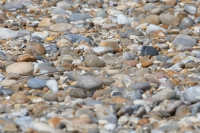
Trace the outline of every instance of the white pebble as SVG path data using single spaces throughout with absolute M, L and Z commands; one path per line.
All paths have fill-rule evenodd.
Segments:
M 105 125 L 104 128 L 109 131 L 113 131 L 115 129 L 116 125 L 112 123 L 109 123 Z
M 56 80 L 48 80 L 46 83 L 46 85 L 51 91 L 56 92 L 58 91 L 58 84 Z
M 130 25 L 130 23 L 128 19 L 125 15 L 121 14 L 120 13 L 117 17 L 117 20 L 118 24 L 126 25 Z

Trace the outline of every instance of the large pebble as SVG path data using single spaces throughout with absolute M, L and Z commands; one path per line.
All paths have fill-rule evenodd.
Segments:
M 44 55 L 46 52 L 44 46 L 42 44 L 34 42 L 30 42 L 27 46 L 25 50 L 26 55 L 27 54 L 34 55 Z
M 53 92 L 57 92 L 58 90 L 58 85 L 57 81 L 52 79 L 53 80 L 49 80 L 46 82 L 46 86 Z
M 23 6 L 20 1 L 15 1 L 11 2 L 7 2 L 7 3 L 3 5 L 3 9 L 6 10 L 10 11 L 14 11 L 18 9 L 21 9 Z
M 165 34 L 166 32 L 167 31 L 163 28 L 159 26 L 152 24 L 151 24 L 147 27 L 146 32 L 147 34 L 151 34 L 152 33 L 160 30 L 164 32 Z
M 56 133 L 56 130 L 52 127 L 48 125 L 47 124 L 42 122 L 37 122 L 35 121 L 31 123 L 32 126 L 31 127 L 37 131 L 39 132 L 43 132 Z
M 157 50 L 154 48 L 150 46 L 143 46 L 141 50 L 141 55 L 144 56 L 151 55 L 149 56 L 154 56 L 159 54 Z
M 37 78 L 32 78 L 34 79 L 29 79 L 27 82 L 27 84 L 30 88 L 35 89 L 43 89 L 46 85 L 46 80 L 41 79 Z
M 150 89 L 151 87 L 149 82 L 140 82 L 132 84 L 127 88 L 130 88 L 134 90 L 141 90 L 145 91 Z
M 87 95 L 86 94 L 83 89 L 79 88 L 74 88 L 70 90 L 69 94 L 71 97 L 80 98 L 86 98 Z
M 196 46 L 197 44 L 196 40 L 192 37 L 188 35 L 186 35 L 180 34 L 182 35 L 177 35 L 173 41 L 173 44 L 174 46 L 179 48 L 190 47 Z
M 77 82 L 77 83 L 80 88 L 84 88 L 86 90 L 91 91 L 89 90 L 94 90 L 101 89 L 103 85 L 103 83 L 100 79 L 95 77 L 96 76 L 83 76 L 79 78 Z
M 42 99 L 44 99 L 46 101 L 57 101 L 58 97 L 57 97 L 56 93 L 46 93 L 48 94 L 44 94 L 42 97 Z
M 166 99 L 176 99 L 177 98 L 176 93 L 174 90 L 170 89 L 164 89 L 162 90 L 153 96 L 153 97 L 154 102 L 161 102 Z
M 193 15 L 196 14 L 197 10 L 197 7 L 196 6 L 191 4 L 187 4 L 184 8 L 185 12 L 186 12 Z
M 21 104 L 26 103 L 28 100 L 26 96 L 24 94 L 20 93 L 13 93 L 15 94 L 11 95 L 10 99 L 13 103 L 18 104 L 18 103 Z
M 16 62 L 18 63 L 14 63 L 10 65 L 6 68 L 6 72 L 9 73 L 14 73 L 25 76 L 29 75 L 33 73 L 33 68 L 34 70 L 32 63 L 24 62 Z
M 103 60 L 99 59 L 97 55 L 91 54 L 90 54 L 86 56 L 84 60 L 85 65 L 88 67 L 104 67 L 105 66 L 105 62 Z
M 4 28 L 0 27 L 0 41 L 2 39 L 6 39 L 6 40 L 10 39 L 15 38 L 18 36 L 18 32 L 11 30 L 7 28 Z
M 121 14 L 120 13 L 117 17 L 117 23 L 119 24 L 126 25 L 130 25 L 130 23 L 128 19 L 125 15 Z

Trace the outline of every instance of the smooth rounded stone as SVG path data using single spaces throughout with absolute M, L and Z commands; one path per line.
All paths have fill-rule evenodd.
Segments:
M 64 46 L 69 46 L 70 42 L 66 39 L 62 39 L 58 41 L 56 42 L 58 43 L 56 43 L 58 47 L 59 48 L 66 47 Z
M 117 23 L 119 24 L 126 25 L 130 25 L 130 23 L 128 19 L 125 15 L 121 14 L 120 13 L 117 17 Z
M 91 54 L 88 55 L 87 54 L 84 60 L 85 65 L 88 67 L 104 67 L 105 66 L 105 62 L 103 60 L 99 59 L 97 55 Z
M 81 76 L 77 71 L 70 71 L 68 74 L 69 81 L 70 80 L 77 81 Z
M 43 95 L 42 98 L 43 99 L 46 101 L 57 101 L 58 97 L 57 97 L 56 93 L 47 93 Z
M 173 41 L 173 45 L 176 47 L 181 48 L 183 48 L 188 47 L 186 48 L 192 47 L 197 45 L 197 44 L 196 40 L 192 37 L 188 35 L 180 34 L 181 35 L 177 35 Z
M 65 23 L 56 23 L 58 24 L 54 24 L 49 27 L 50 30 L 56 32 L 64 32 L 68 31 L 72 29 L 72 25 Z
M 113 16 L 116 17 L 120 14 L 123 14 L 123 12 L 115 9 L 113 8 L 109 9 L 107 11 L 108 14 Z
M 46 80 L 41 79 L 37 78 L 32 78 L 34 79 L 30 79 L 27 81 L 27 85 L 32 89 L 43 89 L 46 85 Z
M 56 44 L 46 44 L 48 45 L 44 45 L 46 53 L 48 54 L 52 54 L 58 52 L 59 50 Z
M 0 27 L 0 40 L 5 39 L 7 40 L 10 39 L 18 37 L 18 32 L 16 31 L 11 30 L 7 28 L 4 28 Z
M 152 24 L 151 24 L 147 27 L 146 32 L 148 34 L 150 34 L 157 31 L 161 31 L 160 30 L 164 32 L 165 34 L 167 31 L 165 29 L 159 26 Z
M 79 87 L 89 91 L 93 90 L 97 90 L 102 88 L 103 84 L 103 82 L 98 78 L 94 76 L 82 76 L 78 79 L 77 84 Z
M 116 124 L 111 123 L 107 123 L 109 124 L 104 125 L 104 129 L 108 130 L 106 131 L 111 131 L 111 132 L 116 128 Z M 104 131 L 103 130 L 103 132 L 104 132 Z
M 29 127 L 31 122 L 35 121 L 34 120 L 32 117 L 28 116 L 22 116 L 20 117 L 15 119 L 15 122 L 18 127 L 23 131 L 25 131 L 27 127 Z
M 123 64 L 126 65 L 133 67 L 135 67 L 138 63 L 138 61 L 132 60 L 126 60 L 128 61 L 124 61 Z
M 38 27 L 47 27 L 53 24 L 53 23 L 51 18 L 43 18 L 38 25 Z
M 162 71 L 157 71 L 152 74 L 158 78 L 159 79 L 164 78 L 168 79 L 167 78 L 166 74 Z
M 170 59 L 172 59 L 170 57 L 165 55 L 160 54 L 156 56 L 155 56 L 157 61 L 160 61 L 165 63 Z
M 0 82 L 0 85 L 4 87 L 8 87 L 14 84 L 17 84 L 17 81 L 16 80 L 8 79 L 4 79 L 4 80 Z
M 104 18 L 106 16 L 106 12 L 105 11 L 100 9 L 100 11 L 99 9 L 96 13 L 96 17 L 99 17 Z
M 137 69 L 134 74 L 135 77 L 143 77 L 145 75 L 143 74 L 150 73 L 151 73 L 150 69 L 146 68 L 139 68 L 141 69 Z
M 185 8 L 184 6 L 184 11 L 189 14 L 192 14 L 193 15 L 197 13 L 197 7 L 194 5 L 190 4 L 186 4 Z
M 27 54 L 34 55 L 44 55 L 46 52 L 44 46 L 42 44 L 34 42 L 30 42 L 27 46 L 25 50 L 26 55 Z
M 123 92 L 122 95 L 124 98 L 133 100 L 142 99 L 142 96 L 140 91 L 142 90 L 134 90 L 130 88 L 126 89 L 125 88 Z
M 104 86 L 108 86 L 112 84 L 112 83 L 116 81 L 112 78 L 110 77 L 99 76 L 98 78 L 101 79 L 102 83 L 103 81 Z
M 181 21 L 180 18 L 174 15 L 163 13 L 161 14 L 160 15 L 160 19 L 162 24 L 171 25 L 177 26 L 180 22 Z
M 70 41 L 72 43 L 76 43 L 85 42 L 89 44 L 91 44 L 91 42 L 90 38 L 82 36 L 83 35 L 75 34 L 69 34 L 65 35 L 65 36 L 69 42 Z
M 60 16 L 56 17 L 55 21 L 54 19 L 55 23 L 69 23 L 68 19 L 64 16 L 62 15 L 58 15 Z
M 113 53 L 114 51 L 115 50 L 111 47 L 94 47 L 92 50 L 96 53 L 98 54 L 96 55 L 102 55 L 108 53 Z
M 70 1 L 58 1 L 56 5 L 56 7 L 60 7 L 61 8 L 66 9 L 72 5 L 73 3 Z
M 15 93 L 14 91 L 10 89 L 4 88 L 1 87 L 0 90 L 0 95 L 9 95 L 9 96 Z
M 69 20 L 75 22 L 76 21 L 90 19 L 91 18 L 90 15 L 82 13 L 73 13 L 69 16 Z
M 175 112 L 178 107 L 182 104 L 183 104 L 183 101 L 179 100 L 174 101 L 176 102 L 171 103 L 171 105 L 169 105 L 166 109 L 167 112 L 171 113 Z
M 0 21 L 4 21 L 9 19 L 6 15 L 5 13 L 0 13 Z
M 18 56 L 17 61 L 18 62 L 36 62 L 37 61 L 36 57 L 29 54 L 25 54 Z
M 79 117 L 83 115 L 87 115 L 90 119 L 94 118 L 94 112 L 92 110 L 85 108 L 81 108 L 77 110 L 75 114 L 76 117 Z
M 190 114 L 190 110 L 188 106 L 186 105 L 181 105 L 176 109 L 175 116 L 176 116 L 180 118 L 185 116 L 189 116 Z
M 156 4 L 150 3 L 146 3 L 148 4 L 145 4 L 143 8 L 145 11 L 146 12 L 148 12 L 156 8 L 157 7 Z
M 174 90 L 170 89 L 164 89 L 158 92 L 158 93 L 153 96 L 153 101 L 156 102 L 161 102 L 165 100 L 166 99 L 176 99 L 177 98 L 176 93 Z
M 200 93 L 200 88 L 199 90 L 200 87 L 198 86 L 194 86 L 189 88 L 188 87 L 185 91 L 184 89 L 183 95 L 183 99 L 186 101 L 188 101 L 194 103 L 199 101 L 200 99 L 199 95 Z
M 43 39 L 37 36 L 33 36 L 32 38 L 31 36 L 30 42 L 43 43 L 45 41 Z
M 100 100 L 91 100 L 89 101 L 88 101 L 84 104 L 87 106 L 95 106 L 96 104 L 100 105 L 98 104 L 103 104 L 104 102 Z
M 12 116 L 18 117 L 25 116 L 29 114 L 29 111 L 26 109 L 20 109 L 18 110 L 17 110 L 11 113 Z
M 44 71 L 42 70 L 47 71 L 51 73 L 52 72 L 57 72 L 58 70 L 54 67 L 49 64 L 45 63 L 42 63 L 38 64 L 37 68 L 38 67 L 40 71 Z
M 144 21 L 150 24 L 159 25 L 160 23 L 160 17 L 158 15 L 152 14 L 148 16 L 147 16 Z
M 181 24 L 186 27 L 192 26 L 196 23 L 195 22 L 192 18 L 188 17 L 186 17 L 182 19 L 180 23 L 181 26 Z
M 16 104 L 23 104 L 27 102 L 28 100 L 28 99 L 24 94 L 20 93 L 15 93 L 11 95 L 10 100 L 12 102 Z
M 174 88 L 174 84 L 169 80 L 168 80 L 164 82 L 161 82 L 160 86 L 159 84 L 159 88 L 169 88 L 173 89 Z
M 143 46 L 141 50 L 141 54 L 140 52 L 141 56 L 145 56 L 149 55 L 152 56 L 159 55 L 158 51 L 154 48 L 150 46 Z
M 151 89 L 150 83 L 148 82 L 137 82 L 139 83 L 134 83 L 129 86 L 128 88 L 135 90 L 141 90 L 145 92 L 147 90 Z
M 74 88 L 70 90 L 69 94 L 71 97 L 80 98 L 86 98 L 87 96 L 87 95 L 83 89 L 81 88 Z
M 56 130 L 52 127 L 46 124 L 46 123 L 34 121 L 32 122 L 31 123 L 31 128 L 32 128 L 39 132 L 45 132 L 52 133 L 56 133 Z
M 57 92 L 58 90 L 58 84 L 56 80 L 50 79 L 52 80 L 48 80 L 46 83 L 46 86 L 53 92 Z
M 7 2 L 2 6 L 4 10 L 13 11 L 23 8 L 23 6 L 20 1 L 13 1 L 11 2 Z
M 48 36 L 49 35 L 48 31 L 43 31 L 41 32 L 36 32 L 32 33 L 31 37 L 37 36 L 38 37 L 43 39 L 44 41 Z
M 19 62 L 11 64 L 6 68 L 6 72 L 9 73 L 15 73 L 20 75 L 25 76 L 29 75 L 33 73 L 34 68 L 32 64 L 33 63 L 25 62 Z

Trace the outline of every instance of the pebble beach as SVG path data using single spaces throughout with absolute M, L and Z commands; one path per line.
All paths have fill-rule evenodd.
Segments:
M 200 133 L 200 0 L 0 0 L 0 133 Z

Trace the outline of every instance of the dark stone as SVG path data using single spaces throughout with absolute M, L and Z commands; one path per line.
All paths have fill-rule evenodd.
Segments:
M 159 54 L 157 50 L 154 48 L 150 46 L 143 46 L 141 50 L 141 55 L 144 56 L 151 55 L 149 56 L 154 56 Z

